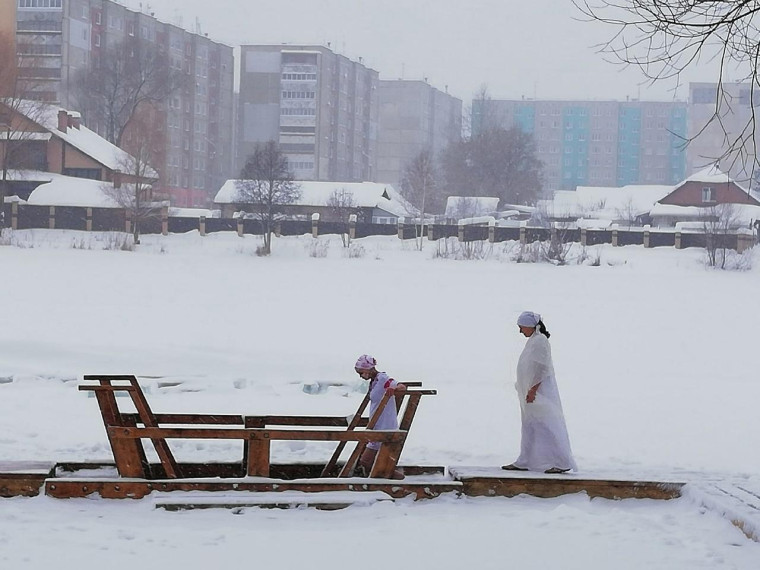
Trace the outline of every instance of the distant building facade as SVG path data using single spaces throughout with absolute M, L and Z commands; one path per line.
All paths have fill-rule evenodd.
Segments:
M 179 206 L 206 205 L 224 181 L 230 177 L 233 164 L 233 87 L 234 65 L 232 48 L 181 28 L 158 20 L 151 14 L 133 11 L 112 0 L 0 0 L 0 15 L 15 11 L 17 49 L 22 63 L 29 62 L 29 66 L 21 71 L 34 82 L 34 90 L 25 96 L 58 104 L 70 109 L 78 109 L 73 82 L 79 70 L 85 69 L 109 47 L 123 42 L 152 43 L 168 55 L 170 67 L 182 71 L 191 78 L 186 89 L 176 93 L 160 106 L 154 118 L 157 127 L 165 133 L 158 163 L 154 165 L 160 174 L 157 190 L 167 195 Z M 89 121 L 85 113 L 82 118 L 91 129 L 102 134 L 102 126 Z
M 748 83 L 734 83 L 726 82 L 721 84 L 722 99 L 719 104 L 718 83 L 690 83 L 689 88 L 688 119 L 688 136 L 690 140 L 687 150 L 687 169 L 691 174 L 719 162 L 720 169 L 742 185 L 755 186 L 750 180 L 753 175 L 752 169 L 755 158 L 753 147 L 753 137 L 749 137 L 743 144 L 739 144 L 734 152 L 729 152 L 729 144 L 738 139 L 742 133 L 750 134 L 760 128 L 760 120 L 753 118 L 752 97 L 752 85 Z M 747 161 L 742 162 L 741 153 Z
M 436 157 L 452 141 L 460 140 L 462 128 L 462 101 L 429 85 L 426 81 L 396 80 L 380 80 L 379 85 L 379 109 L 377 155 L 377 180 L 400 187 L 405 167 L 421 152 L 429 149 Z
M 685 178 L 686 156 L 684 145 L 687 129 L 687 106 L 684 102 L 505 100 L 475 99 L 472 105 L 472 133 L 476 134 L 491 125 L 499 125 L 508 128 L 515 126 L 534 136 L 538 158 L 544 162 L 545 189 L 550 190 L 572 190 L 579 186 L 623 186 L 633 184 L 673 184 Z
M 241 47 L 236 166 L 238 173 L 257 144 L 275 139 L 286 156 L 296 179 L 347 182 L 374 181 L 376 177 L 378 113 L 378 72 L 322 46 L 245 45 Z

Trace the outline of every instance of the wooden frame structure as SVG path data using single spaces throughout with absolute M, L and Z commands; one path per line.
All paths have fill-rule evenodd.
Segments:
M 362 452 L 371 441 L 381 443 L 369 476 L 375 478 L 390 478 L 395 470 L 422 396 L 437 394 L 434 390 L 415 389 L 420 383 L 405 383 L 407 390 L 395 397 L 400 429 L 377 431 L 372 429 L 392 396 L 386 394 L 372 418 L 361 417 L 369 401 L 367 394 L 350 422 L 344 417 L 304 416 L 252 416 L 221 414 L 155 414 L 151 409 L 136 377 L 132 375 L 85 375 L 84 380 L 98 383 L 78 386 L 81 390 L 95 393 L 120 477 L 150 479 L 172 479 L 219 474 L 178 464 L 168 444 L 168 439 L 209 439 L 240 440 L 243 444 L 242 474 L 247 476 L 270 477 L 271 441 L 338 441 L 337 448 L 321 472 L 322 478 L 334 475 L 341 454 L 348 443 L 356 444 L 348 459 L 338 473 L 338 477 L 350 477 Z M 124 413 L 119 409 L 116 392 L 127 392 L 137 413 Z M 161 462 L 159 466 L 149 465 L 142 442 L 145 438 L 151 441 Z

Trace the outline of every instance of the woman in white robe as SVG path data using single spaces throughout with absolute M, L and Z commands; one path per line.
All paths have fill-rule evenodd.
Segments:
M 528 339 L 518 361 L 516 386 L 521 408 L 521 449 L 519 457 L 511 464 L 502 467 L 507 470 L 521 470 L 543 471 L 549 473 L 561 473 L 577 469 L 571 450 L 570 443 L 554 372 L 548 333 L 540 315 L 530 312 L 523 312 L 518 319 L 518 326 L 521 333 Z

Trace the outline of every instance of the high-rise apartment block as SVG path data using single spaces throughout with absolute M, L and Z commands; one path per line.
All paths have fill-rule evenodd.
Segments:
M 730 178 L 747 187 L 752 186 L 753 178 L 758 179 L 758 173 L 755 164 L 756 157 L 754 133 L 760 132 L 760 119 L 755 116 L 759 102 L 753 106 L 751 102 L 752 98 L 757 102 L 757 96 L 750 83 L 735 83 L 725 82 L 720 85 L 720 91 L 717 83 L 689 83 L 687 167 L 691 174 L 717 162 L 721 171 L 725 172 Z
M 378 103 L 378 72 L 322 46 L 258 45 L 245 45 L 241 47 L 237 159 L 237 169 L 241 168 L 257 144 L 272 140 L 277 141 L 287 157 L 291 169 L 297 179 L 333 181 L 374 181 L 376 177 L 376 162 Z
M 179 71 L 187 78 L 182 87 L 159 105 L 153 120 L 164 134 L 155 166 L 160 175 L 157 191 L 170 196 L 175 204 L 182 206 L 205 205 L 233 171 L 233 87 L 234 65 L 232 48 L 201 35 L 158 20 L 151 14 L 130 10 L 113 0 L 0 0 L 0 14 L 15 12 L 16 41 L 23 74 L 31 80 L 32 90 L 25 96 L 59 104 L 71 110 L 80 108 L 74 84 L 79 72 L 101 57 L 109 46 L 154 45 L 166 56 L 168 70 Z M 104 128 L 88 118 L 85 109 L 82 117 L 89 128 L 103 135 Z
M 682 102 L 506 100 L 473 100 L 472 132 L 476 134 L 489 126 L 518 127 L 534 136 L 538 158 L 544 162 L 545 187 L 549 190 L 572 190 L 579 186 L 622 186 L 632 184 L 674 184 L 683 179 L 686 173 L 686 158 L 685 143 L 687 128 L 687 104 Z
M 399 185 L 403 177 L 404 170 L 413 159 L 423 151 L 430 151 L 436 158 L 450 142 L 459 140 L 462 133 L 462 101 L 429 85 L 426 81 L 400 80 L 381 80 L 379 86 L 379 109 L 377 159 L 377 181 Z

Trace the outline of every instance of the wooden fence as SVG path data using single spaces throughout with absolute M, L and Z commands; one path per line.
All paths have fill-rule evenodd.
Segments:
M 445 238 L 456 238 L 461 242 L 486 241 L 493 243 L 516 241 L 525 244 L 541 241 L 555 240 L 561 243 L 579 243 L 585 246 L 608 244 L 615 246 L 640 245 L 647 247 L 674 247 L 678 249 L 693 247 L 705 248 L 709 238 L 716 240 L 717 247 L 734 249 L 740 252 L 752 247 L 757 240 L 751 232 L 730 233 L 710 236 L 698 231 L 681 232 L 675 229 L 646 227 L 592 229 L 574 228 L 570 229 L 520 226 L 514 227 L 441 224 L 424 225 L 422 235 L 430 241 Z M 132 232 L 130 213 L 122 209 L 30 205 L 11 203 L 3 205 L 4 224 L 15 229 L 30 229 L 34 228 Z M 374 236 L 393 235 L 405 240 L 418 238 L 419 227 L 411 224 L 376 224 L 350 221 L 346 223 L 323 221 L 314 219 L 310 221 L 282 220 L 275 223 L 274 232 L 276 236 L 347 234 L 353 239 Z M 255 219 L 169 217 L 169 209 L 165 207 L 153 218 L 141 222 L 141 234 L 185 233 L 198 230 L 201 236 L 217 232 L 235 232 L 239 235 L 260 235 L 264 232 L 261 222 Z

